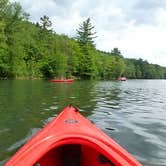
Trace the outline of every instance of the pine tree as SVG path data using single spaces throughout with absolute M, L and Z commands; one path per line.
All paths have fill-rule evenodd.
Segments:
M 50 21 L 48 16 L 44 15 L 44 16 L 40 18 L 41 27 L 46 30 L 47 29 L 51 27 L 52 25 L 51 21 Z
M 113 48 L 113 51 L 112 49 L 111 54 L 121 57 L 122 57 L 121 51 L 117 48 Z
M 90 21 L 90 18 L 86 19 L 88 20 L 83 21 L 83 23 L 79 25 L 79 29 L 77 31 L 77 41 L 78 41 L 80 45 L 82 58 L 80 60 L 80 75 L 82 78 L 86 78 L 90 79 L 95 78 L 97 72 L 97 68 L 95 62 L 95 47 L 93 39 L 97 36 L 95 36 L 96 32 L 92 32 L 94 28 L 94 25 L 93 27 Z
M 95 36 L 96 32 L 92 32 L 94 28 L 94 26 L 92 26 L 90 19 L 89 17 L 87 20 L 83 21 L 83 23 L 79 25 L 79 29 L 77 29 L 77 39 L 81 46 L 89 45 L 94 46 L 94 42 L 93 39 L 97 37 Z

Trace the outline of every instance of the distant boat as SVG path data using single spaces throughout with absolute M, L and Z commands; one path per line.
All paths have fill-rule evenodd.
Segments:
M 119 77 L 118 80 L 121 81 L 126 81 L 128 79 L 125 77 Z
M 66 83 L 71 83 L 75 80 L 73 79 L 53 79 L 49 81 L 52 81 L 50 82 L 63 83 L 63 82 Z

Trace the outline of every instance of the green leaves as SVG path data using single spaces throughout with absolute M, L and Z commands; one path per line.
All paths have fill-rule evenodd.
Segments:
M 124 59 L 119 49 L 115 48 L 109 53 L 96 50 L 94 42 L 94 38 L 96 38 L 96 32 L 94 32 L 94 27 L 91 23 L 90 17 L 81 23 L 77 31 L 77 36 L 76 40 L 65 35 L 58 35 L 54 32 L 50 30 L 52 24 L 48 16 L 45 15 L 40 18 L 40 24 L 38 23 L 34 24 L 28 21 L 29 14 L 25 13 L 19 3 L 12 3 L 7 0 L 0 0 L 0 78 L 42 78 L 62 77 L 67 78 L 74 77 L 84 79 L 117 79 L 119 76 L 124 75 L 129 78 L 166 78 L 166 68 L 150 64 L 148 62 L 141 59 L 136 60 L 134 59 Z
M 79 25 L 79 29 L 77 29 L 77 39 L 81 46 L 89 45 L 94 46 L 94 42 L 93 39 L 97 37 L 95 36 L 96 32 L 92 32 L 94 28 L 94 25 L 93 27 L 90 21 L 90 18 L 86 19 L 88 20 L 83 21 L 83 23 Z
M 50 21 L 48 16 L 44 15 L 44 16 L 40 18 L 40 23 L 42 28 L 46 30 L 52 26 L 52 25 L 51 21 Z
M 92 32 L 94 28 L 91 23 L 90 18 L 86 19 L 88 20 L 83 21 L 82 25 L 81 23 L 78 30 L 77 31 L 77 40 L 80 46 L 81 50 L 81 55 L 79 71 L 80 71 L 80 77 L 88 79 L 92 79 L 97 77 L 97 73 L 98 73 L 96 64 L 96 60 L 95 55 L 96 57 L 96 51 L 94 46 L 94 42 L 93 40 L 96 36 L 95 37 L 96 32 Z

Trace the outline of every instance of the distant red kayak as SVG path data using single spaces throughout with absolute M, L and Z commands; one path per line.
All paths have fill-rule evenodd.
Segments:
M 77 109 L 71 106 L 68 106 L 51 122 L 47 125 L 29 141 L 4 165 L 7 166 L 66 166 L 142 166 L 136 159 L 102 131 L 81 115 Z
M 126 81 L 128 79 L 125 77 L 119 77 L 118 80 L 121 81 Z
M 52 79 L 51 82 L 58 82 L 56 83 L 60 82 L 63 82 L 70 83 L 74 81 L 74 79 Z

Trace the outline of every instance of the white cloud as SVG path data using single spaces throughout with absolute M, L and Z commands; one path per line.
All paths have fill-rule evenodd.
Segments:
M 160 8 L 159 8 L 157 12 L 156 11 L 155 16 L 156 24 L 165 28 L 166 26 L 166 9 Z
M 75 13 L 74 12 L 71 18 L 71 16 L 67 16 L 67 18 L 63 18 L 62 20 L 62 17 L 56 16 L 51 17 L 51 20 L 53 24 L 54 30 L 55 28 L 56 33 L 61 34 L 67 34 L 73 37 L 74 35 L 75 37 L 76 25 L 78 25 L 80 23 L 80 19 L 82 19 Z
M 123 0 L 80 0 L 75 1 L 69 0 L 16 0 L 20 2 L 23 7 L 31 16 L 31 21 L 39 21 L 40 17 L 45 14 L 49 16 L 53 24 L 53 27 L 57 33 L 64 34 L 71 36 L 76 35 L 76 29 L 80 23 L 88 17 L 90 17 L 97 33 L 96 45 L 98 49 L 107 51 L 111 51 L 114 47 L 118 47 L 121 51 L 124 57 L 133 58 L 141 58 L 147 60 L 151 63 L 156 63 L 160 65 L 166 66 L 166 49 L 165 45 L 166 41 L 166 12 L 165 1 L 146 0 L 148 1 L 140 0 L 125 1 Z
M 100 34 L 100 38 L 98 42 L 97 47 L 102 50 L 106 50 L 110 52 L 113 47 L 118 47 L 126 57 L 131 58 L 142 58 L 149 61 L 151 63 L 159 64 L 165 66 L 166 66 L 166 49 L 165 45 L 166 41 L 165 35 L 166 37 L 166 29 L 161 27 L 145 26 L 146 25 L 138 27 L 133 24 L 134 23 L 130 23 L 125 29 L 119 33 L 112 32 L 106 31 L 101 31 Z

